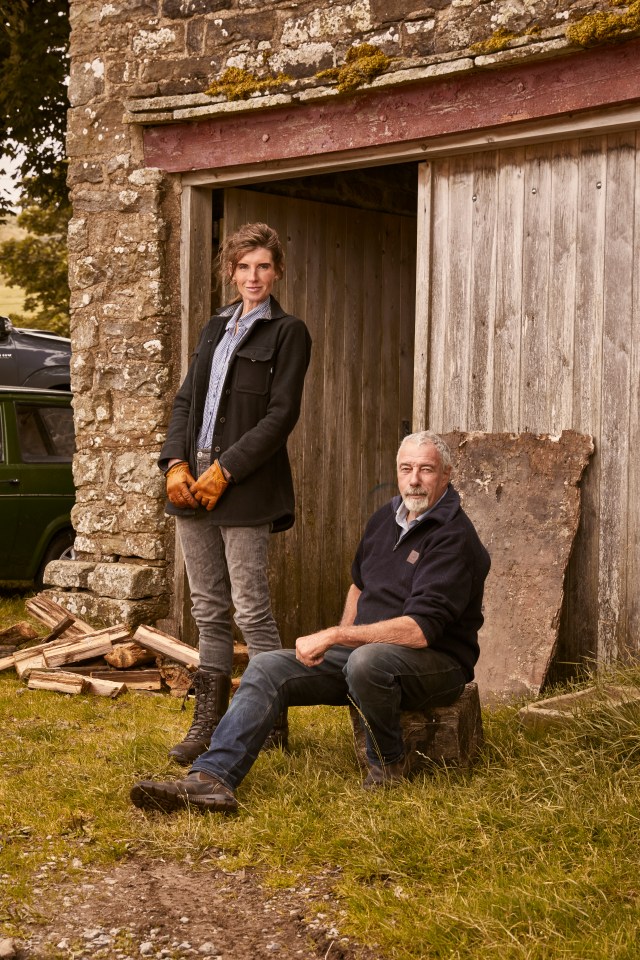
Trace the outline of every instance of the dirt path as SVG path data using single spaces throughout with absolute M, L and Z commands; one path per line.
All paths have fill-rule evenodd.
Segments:
M 227 960 L 382 960 L 380 952 L 351 942 L 339 929 L 340 913 L 331 893 L 336 873 L 328 870 L 295 887 L 274 891 L 261 885 L 259 871 L 246 870 L 231 872 L 134 857 L 109 871 L 87 870 L 85 882 L 47 892 L 40 901 L 45 920 L 30 927 L 28 939 L 20 942 L 15 957 L 66 960 L 119 960 L 205 958 Z

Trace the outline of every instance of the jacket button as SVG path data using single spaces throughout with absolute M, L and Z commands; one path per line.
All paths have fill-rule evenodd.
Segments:
M 230 389 L 227 389 L 225 392 L 226 395 L 230 395 L 231 391 Z
M 222 417 L 219 418 L 219 422 L 222 423 L 224 423 L 226 419 L 223 415 Z
M 222 449 L 218 446 L 217 445 L 214 449 L 216 453 L 220 452 L 220 449 Z

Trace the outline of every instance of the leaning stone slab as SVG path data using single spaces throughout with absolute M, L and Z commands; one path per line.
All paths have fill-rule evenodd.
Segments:
M 87 588 L 88 584 L 88 578 L 95 568 L 95 563 L 76 560 L 57 560 L 49 563 L 45 570 L 44 579 L 46 584 L 68 589 Z
M 444 435 L 453 455 L 453 483 L 460 493 L 463 505 L 491 556 L 492 566 L 485 588 L 484 601 L 485 624 L 480 633 L 480 657 L 475 673 L 483 703 L 525 695 L 537 696 L 544 685 L 557 643 L 566 569 L 580 518 L 580 480 L 594 450 L 592 437 L 565 430 L 559 436 L 524 434 L 451 433 Z
M 582 712 L 601 706 L 619 705 L 631 702 L 640 702 L 640 689 L 635 687 L 605 684 L 545 699 L 525 706 L 518 713 L 519 720 L 528 729 L 539 731 L 565 726 L 578 718 Z

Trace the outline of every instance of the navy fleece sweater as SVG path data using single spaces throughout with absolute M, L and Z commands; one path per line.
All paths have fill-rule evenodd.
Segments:
M 375 513 L 369 520 L 352 566 L 353 583 L 360 589 L 355 624 L 367 624 L 408 615 L 420 626 L 429 646 L 453 657 L 461 666 L 468 680 L 474 679 L 474 667 L 479 655 L 478 632 L 483 623 L 482 606 L 484 583 L 490 567 L 489 554 L 480 541 L 473 525 L 461 507 L 458 494 L 450 485 L 439 503 L 422 521 L 404 534 L 394 518 L 401 499 L 399 495 Z

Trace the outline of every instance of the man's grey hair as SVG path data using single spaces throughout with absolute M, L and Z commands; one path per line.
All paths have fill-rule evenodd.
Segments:
M 452 466 L 452 461 L 450 449 L 446 443 L 440 436 L 433 432 L 429 431 L 421 431 L 405 436 L 402 440 L 398 452 L 398 459 L 403 445 L 407 443 L 413 443 L 419 446 L 433 445 L 438 451 L 441 457 L 442 465 L 445 470 L 450 470 Z

